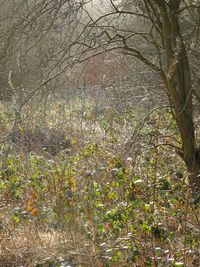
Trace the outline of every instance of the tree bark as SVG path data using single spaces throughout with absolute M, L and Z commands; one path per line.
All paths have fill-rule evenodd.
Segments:
M 196 192 L 200 190 L 200 180 L 198 176 L 200 172 L 199 150 L 196 145 L 193 118 L 192 90 L 191 75 L 187 53 L 180 29 L 178 12 L 179 14 L 180 1 L 169 1 L 169 7 L 161 5 L 160 8 L 163 26 L 163 37 L 165 45 L 166 57 L 166 81 L 165 81 L 169 94 L 171 103 L 174 110 L 175 116 L 182 140 L 183 158 L 189 173 L 188 180 L 189 178 L 189 184 L 193 191 Z
M 167 82 L 168 82 L 168 89 L 170 93 L 171 101 L 173 108 L 174 108 L 175 116 L 180 133 L 182 141 L 183 155 L 183 159 L 185 163 L 189 173 L 189 183 L 194 192 L 200 190 L 200 180 L 198 176 L 200 169 L 199 155 L 199 151 L 196 145 L 194 128 L 193 119 L 192 91 L 191 81 L 190 76 L 190 69 L 186 51 L 183 43 L 181 49 L 179 56 L 178 62 L 172 78 L 170 77 Z

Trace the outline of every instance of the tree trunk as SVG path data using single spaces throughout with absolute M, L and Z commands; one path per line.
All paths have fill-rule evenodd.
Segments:
M 200 169 L 199 155 L 199 151 L 196 146 L 193 119 L 192 91 L 191 81 L 190 76 L 190 69 L 184 44 L 182 44 L 181 50 L 179 56 L 176 68 L 173 75 L 173 78 L 168 80 L 168 88 L 170 93 L 172 105 L 174 109 L 175 116 L 180 133 L 182 141 L 183 155 L 183 159 L 185 163 L 189 173 L 189 183 L 194 192 L 200 189 L 200 180 L 198 176 Z
M 168 90 L 170 101 L 174 110 L 175 117 L 180 133 L 182 141 L 183 158 L 189 173 L 188 177 L 190 186 L 194 193 L 200 190 L 200 180 L 198 176 L 200 171 L 199 151 L 196 146 L 194 129 L 193 118 L 192 89 L 190 68 L 187 53 L 180 29 L 179 20 L 179 16 L 180 0 L 178 1 L 170 0 L 168 5 L 163 1 L 154 0 L 159 7 L 162 18 L 162 29 L 164 44 L 166 55 L 166 69 L 165 73 L 166 75 L 165 82 Z

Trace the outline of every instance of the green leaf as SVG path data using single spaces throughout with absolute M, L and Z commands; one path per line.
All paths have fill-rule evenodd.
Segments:
M 12 218 L 15 223 L 19 223 L 20 221 L 20 220 L 19 216 L 15 215 L 14 214 Z
M 174 265 L 178 267 L 184 266 L 184 263 L 182 262 L 176 262 Z

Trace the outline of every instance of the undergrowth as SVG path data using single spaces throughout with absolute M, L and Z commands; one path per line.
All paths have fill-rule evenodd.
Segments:
M 0 266 L 61 266 L 195 266 L 199 266 L 200 258 L 200 229 L 199 204 L 194 202 L 191 198 L 190 190 L 187 183 L 187 174 L 184 165 L 176 152 L 180 139 L 172 116 L 168 109 L 156 109 L 142 120 L 137 113 L 132 111 L 121 113 L 111 109 L 105 109 L 103 113 L 95 116 L 91 105 L 86 106 L 80 114 L 80 107 L 71 111 L 58 105 L 44 120 L 38 120 L 27 111 L 26 116 L 21 117 L 15 129 L 11 128 L 16 115 L 11 111 L 2 111 L 0 117 L 1 142 L 0 147 L 1 158 L 0 169 Z

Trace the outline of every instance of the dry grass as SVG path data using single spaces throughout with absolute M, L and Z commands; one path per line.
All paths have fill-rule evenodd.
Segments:
M 187 267 L 197 267 L 200 261 L 200 211 L 190 202 L 189 191 L 186 180 L 186 171 L 181 161 L 174 152 L 164 146 L 158 146 L 159 142 L 169 142 L 170 135 L 178 139 L 177 133 L 168 128 L 170 116 L 166 118 L 159 114 L 137 128 L 131 141 L 132 147 L 127 148 L 127 140 L 137 123 L 134 114 L 117 114 L 113 112 L 106 113 L 102 116 L 93 118 L 90 107 L 82 119 L 78 117 L 77 109 L 75 113 L 69 110 L 61 115 L 58 104 L 50 113 L 47 121 L 40 124 L 35 116 L 31 117 L 31 111 L 27 112 L 21 123 L 16 140 L 2 144 L 1 149 L 2 154 L 0 188 L 0 266 L 33 267 L 55 267 L 74 266 L 99 267 L 106 266 L 117 267 L 176 266 L 175 262 L 182 262 Z M 11 129 L 12 120 L 6 120 L 6 114 L 1 122 L 2 126 L 0 132 L 4 134 Z M 70 140 L 68 148 L 61 146 L 59 142 Z M 51 153 L 45 146 L 53 149 L 57 153 Z

